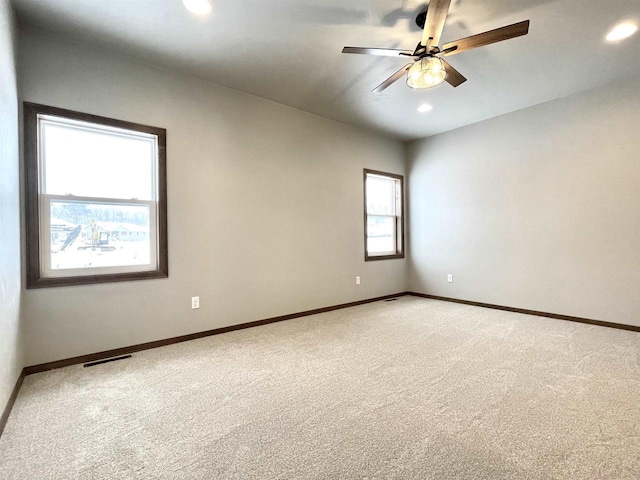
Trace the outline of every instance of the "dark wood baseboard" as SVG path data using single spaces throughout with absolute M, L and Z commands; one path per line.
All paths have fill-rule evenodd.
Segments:
M 26 367 L 23 371 L 24 375 L 29 375 L 63 367 L 91 362 L 128 354 L 210 336 L 229 332 L 283 321 L 342 309 L 407 295 L 407 291 L 396 294 L 389 295 L 342 304 L 285 315 L 214 329 L 166 339 L 139 344 L 65 359 Z
M 23 368 L 20 374 L 13 389 L 11 394 L 8 399 L 6 405 L 0 418 L 0 437 L 3 432 L 12 409 L 25 376 L 25 372 Z
M 438 296 L 413 292 L 406 292 L 407 295 L 436 300 L 487 308 L 524 314 L 555 319 L 575 322 L 611 328 L 640 332 L 640 326 L 636 326 L 603 321 L 584 318 L 538 311 L 497 305 Z
M 625 330 L 629 331 L 640 332 L 640 327 L 636 326 L 570 316 L 491 304 L 412 292 L 402 292 L 397 294 L 389 295 L 321 308 L 275 317 L 219 328 L 166 339 L 109 350 L 46 363 L 25 367 L 22 372 L 11 395 L 0 420 L 0 434 L 1 434 L 22 383 L 24 376 L 73 365 L 101 360 L 196 339 L 288 320 L 327 312 L 408 295 L 424 298 L 474 306 L 562 320 Z
M 3 431 L 25 376 L 32 374 L 73 365 L 96 361 L 133 353 L 140 351 L 174 344 L 196 339 L 288 320 L 332 311 L 399 297 L 407 295 L 429 299 L 493 309 L 593 325 L 630 331 L 640 332 L 640 327 L 636 326 L 550 313 L 491 304 L 412 292 L 402 292 L 397 294 L 389 295 L 321 308 L 280 316 L 244 323 L 146 343 L 55 361 L 27 367 L 23 369 L 8 400 L 0 419 L 0 436 Z
M 234 331 L 327 312 L 408 295 L 424 298 L 474 306 L 549 318 L 638 332 L 640 332 L 640 327 L 636 326 L 583 318 L 491 304 L 451 298 L 413 292 L 402 292 L 397 294 L 389 295 L 321 308 L 275 317 L 214 329 L 171 338 L 104 351 L 26 367 L 23 369 L 22 376 L 78 364 L 82 364 L 133 353 L 145 350 Z M 13 393 L 17 395 L 17 390 Z

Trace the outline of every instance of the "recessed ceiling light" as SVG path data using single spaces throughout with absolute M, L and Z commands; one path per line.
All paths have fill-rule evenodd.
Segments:
M 204 16 L 209 15 L 212 10 L 212 6 L 210 0 L 183 0 L 184 6 L 191 12 L 197 15 Z
M 606 40 L 610 42 L 616 42 L 622 40 L 631 36 L 638 30 L 638 26 L 634 23 L 629 22 L 625 22 L 620 24 L 616 26 L 610 31 L 606 37 Z
M 433 108 L 430 104 L 426 103 L 418 107 L 418 112 L 423 113 L 425 113 L 431 111 Z

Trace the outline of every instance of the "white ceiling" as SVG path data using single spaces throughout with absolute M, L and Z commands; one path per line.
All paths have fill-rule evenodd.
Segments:
M 530 18 L 531 24 L 529 35 L 450 57 L 449 62 L 470 80 L 456 89 L 447 84 L 425 91 L 410 90 L 402 79 L 379 95 L 369 92 L 405 63 L 404 59 L 341 54 L 342 46 L 358 46 L 414 49 L 421 35 L 413 20 L 425 2 L 403 0 L 213 0 L 213 15 L 203 20 L 185 11 L 181 0 L 18 0 L 12 1 L 21 23 L 87 42 L 95 43 L 141 59 L 341 122 L 371 129 L 402 140 L 424 137 L 614 81 L 619 78 L 640 75 L 640 34 L 618 44 L 605 43 L 604 36 L 613 25 L 624 19 L 640 20 L 640 0 L 454 0 L 442 38 L 442 43 Z M 420 114 L 415 109 L 426 101 L 435 107 L 430 113 Z

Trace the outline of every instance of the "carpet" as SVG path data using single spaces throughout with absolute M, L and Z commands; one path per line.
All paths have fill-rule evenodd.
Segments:
M 640 479 L 640 337 L 637 333 L 412 297 L 403 297 L 395 301 L 374 303 L 135 353 L 131 359 L 86 368 L 74 366 L 26 377 L 0 442 L 0 478 L 13 479 L 483 479 Z

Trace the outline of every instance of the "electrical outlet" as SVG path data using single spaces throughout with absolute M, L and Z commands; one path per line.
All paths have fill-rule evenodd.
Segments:
M 199 309 L 199 296 L 196 296 L 191 298 L 191 308 L 194 309 Z
M 361 278 L 360 276 L 356 276 L 356 281 L 355 279 L 356 285 L 360 285 L 361 283 Z
M 449 274 L 448 273 L 447 278 L 448 283 L 453 283 L 453 274 Z

